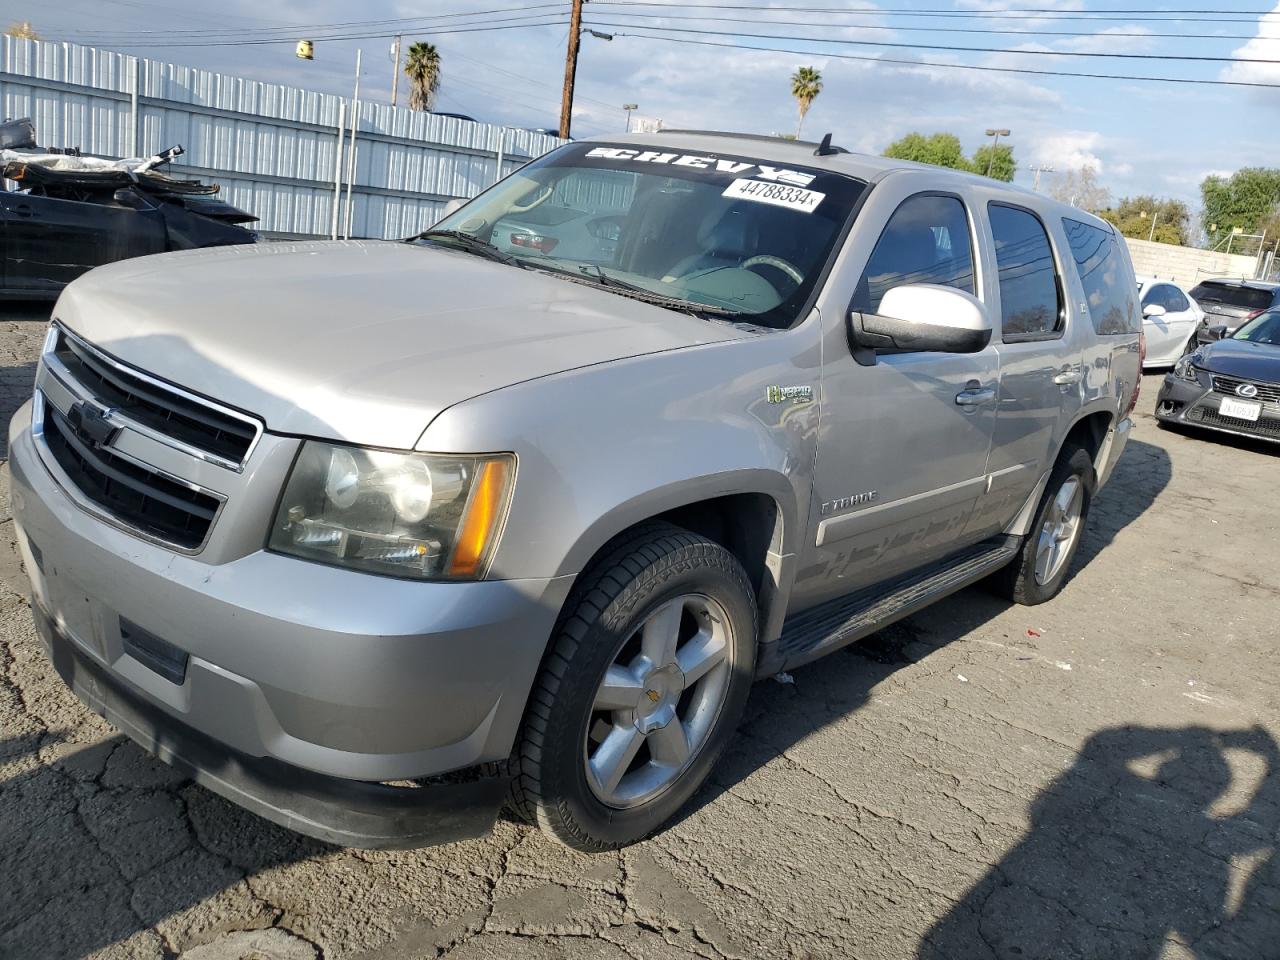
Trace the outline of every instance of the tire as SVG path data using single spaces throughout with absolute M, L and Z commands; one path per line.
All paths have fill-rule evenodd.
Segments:
M 1052 599 L 1062 588 L 1068 577 L 1085 528 L 1096 482 L 1092 458 L 1084 448 L 1072 445 L 1063 449 L 1051 473 L 1029 534 L 1014 560 L 995 577 L 994 584 L 998 592 L 1020 605 L 1036 605 Z M 1068 541 L 1058 540 L 1062 551 L 1048 563 L 1038 569 L 1042 554 L 1042 545 L 1048 536 L 1047 527 L 1056 516 L 1055 507 L 1063 497 L 1074 501 L 1075 493 L 1067 494 L 1068 489 L 1078 491 L 1078 513 Z
M 732 554 L 708 539 L 667 524 L 648 524 L 620 541 L 583 575 L 567 605 L 533 688 L 513 759 L 516 767 L 510 800 L 515 811 L 567 846 L 590 852 L 617 849 L 649 836 L 681 808 L 703 782 L 736 731 L 753 678 L 757 635 L 757 607 L 748 576 Z M 651 653 L 664 645 L 664 637 L 673 637 L 673 657 Z M 687 760 L 672 745 L 683 742 Z M 642 742 L 626 759 L 637 735 Z M 615 706 L 621 701 L 637 703 L 633 708 Z M 707 666 L 719 649 L 723 658 Z M 685 685 L 686 674 L 698 677 Z M 620 781 L 610 775 L 622 769 Z

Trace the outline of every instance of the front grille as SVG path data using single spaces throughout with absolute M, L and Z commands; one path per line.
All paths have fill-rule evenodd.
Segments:
M 1256 421 L 1252 422 L 1231 417 L 1225 417 L 1219 414 L 1216 409 L 1204 406 L 1197 406 L 1186 413 L 1186 419 L 1191 422 L 1280 440 L 1280 419 L 1268 417 L 1261 417 Z
M 110 516 L 150 536 L 187 550 L 195 550 L 203 545 L 220 505 L 216 497 L 194 489 L 163 474 L 144 467 L 95 443 L 89 435 L 82 432 L 46 399 L 44 406 L 43 435 L 49 452 L 81 494 Z
M 1212 379 L 1214 390 L 1219 393 L 1232 396 L 1238 396 L 1236 388 L 1243 384 L 1252 383 L 1257 389 L 1256 397 L 1249 398 L 1280 405 L 1280 384 L 1271 384 L 1218 375 L 1213 375 Z
M 67 331 L 60 329 L 52 354 L 101 406 L 111 408 L 162 437 L 215 457 L 234 468 L 242 465 L 259 433 L 259 427 L 252 419 L 184 393 L 131 371 Z

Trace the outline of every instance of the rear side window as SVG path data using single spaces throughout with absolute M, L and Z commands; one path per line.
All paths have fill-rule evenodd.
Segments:
M 887 290 L 904 284 L 925 283 L 953 286 L 974 295 L 975 288 L 971 238 L 968 219 L 964 205 L 957 197 L 927 194 L 909 198 L 898 207 L 884 228 L 856 290 L 852 309 L 875 314 Z
M 1001 306 L 1002 336 L 1006 342 L 1051 336 L 1061 329 L 1062 308 L 1059 281 L 1051 247 L 1044 226 L 1036 216 L 1025 210 L 998 204 L 990 204 L 989 215 L 995 243 Z
M 1231 306 L 1253 310 L 1265 309 L 1271 307 L 1274 294 L 1271 290 L 1247 287 L 1236 284 L 1207 281 L 1199 284 L 1190 291 L 1191 298 L 1201 302 L 1220 303 Z
M 1090 315 L 1095 331 L 1100 335 L 1114 335 L 1139 332 L 1141 328 L 1140 312 L 1137 308 L 1136 288 L 1124 264 L 1124 255 L 1113 232 L 1064 217 L 1063 224 L 1087 301 Z
M 1172 313 L 1188 310 L 1190 305 L 1185 296 L 1177 287 L 1169 284 L 1164 284 L 1159 287 L 1160 292 L 1159 297 L 1156 301 L 1165 307 L 1166 311 Z

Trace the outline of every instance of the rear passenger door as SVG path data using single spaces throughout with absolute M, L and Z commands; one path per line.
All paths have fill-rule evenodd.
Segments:
M 996 303 L 992 304 L 993 339 L 1000 358 L 1001 381 L 989 470 L 988 490 L 975 511 L 970 528 L 974 534 L 988 536 L 1006 527 L 1035 488 L 1047 465 L 1061 423 L 1068 422 L 1080 405 L 1081 353 L 1068 329 L 1069 314 L 1061 263 L 1045 221 L 1031 209 L 1002 201 L 990 201 L 985 211 L 996 262 Z
M 992 346 L 973 354 L 880 351 L 873 366 L 856 363 L 843 332 L 849 309 L 873 314 L 887 290 L 908 283 L 945 284 L 982 297 L 979 249 L 967 197 L 954 193 L 912 192 L 913 175 L 899 186 L 891 180 L 879 185 L 860 217 L 884 227 L 865 229 L 863 236 L 876 239 L 872 249 L 851 256 L 838 299 L 823 359 L 822 408 L 809 530 L 812 534 L 792 592 L 797 609 L 921 567 L 965 546 L 965 528 L 984 486 L 988 450 L 995 422 L 1000 359 Z

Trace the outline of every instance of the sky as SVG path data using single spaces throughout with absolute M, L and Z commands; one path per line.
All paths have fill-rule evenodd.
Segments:
M 1018 182 L 1031 186 L 1033 164 L 1052 166 L 1058 172 L 1090 163 L 1115 198 L 1146 193 L 1176 197 L 1198 208 L 1200 180 L 1209 173 L 1227 174 L 1244 165 L 1280 165 L 1280 1 L 1217 0 L 881 0 L 698 0 L 667 6 L 589 0 L 583 22 L 614 39 L 582 36 L 573 123 L 575 137 L 621 132 L 626 124 L 622 103 L 639 103 L 638 115 L 662 119 L 664 126 L 764 133 L 795 132 L 797 117 L 788 77 L 800 65 L 820 69 L 824 86 L 803 124 L 806 140 L 831 131 L 835 144 L 875 154 L 909 131 L 956 133 L 969 153 L 982 144 L 986 128 L 1008 128 L 1019 164 Z M 437 109 L 468 114 L 482 120 L 530 128 L 558 126 L 569 0 L 362 0 L 275 0 L 51 0 L 0 0 L 0 21 L 29 20 L 46 39 L 69 40 L 256 79 L 350 95 L 356 47 L 363 49 L 363 97 L 391 101 L 390 37 L 327 38 L 404 31 L 404 41 L 429 40 L 441 51 L 443 82 Z M 1268 88 L 1176 84 L 947 69 L 928 62 L 1274 84 Z M 1085 53 L 1113 53 L 1220 58 L 1216 61 L 1181 61 L 896 48 L 873 44 L 919 44 Z M 293 41 L 306 37 L 315 40 L 315 61 L 297 60 Z M 753 39 L 761 33 L 804 39 Z M 1175 12 L 1200 20 L 1172 21 Z

